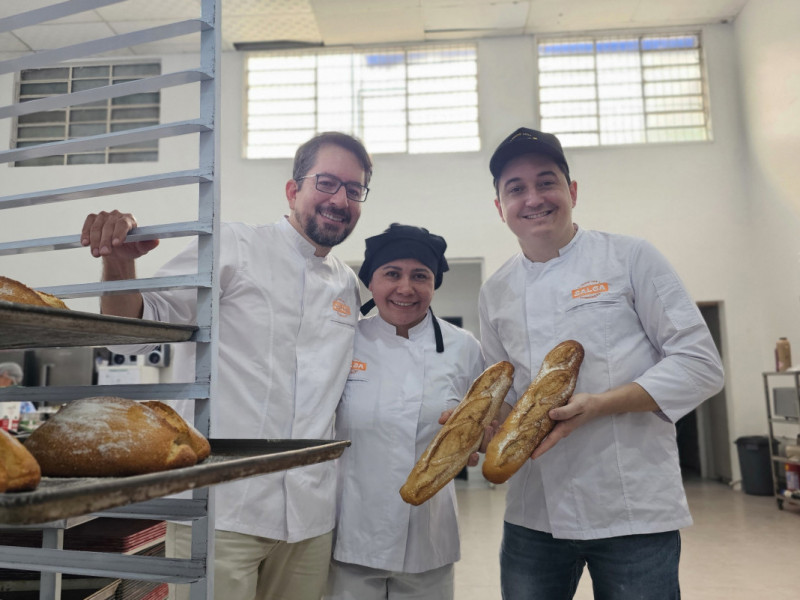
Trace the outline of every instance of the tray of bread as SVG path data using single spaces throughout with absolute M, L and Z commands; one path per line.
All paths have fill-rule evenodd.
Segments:
M 190 341 L 198 328 L 192 325 L 176 325 L 146 320 L 117 317 L 43 306 L 29 305 L 0 300 L 0 349 L 21 349 L 45 347 L 98 346 L 179 342 Z
M 113 396 L 100 396 L 75 400 L 67 404 L 29 435 L 19 439 L 0 429 L 0 525 L 28 525 L 62 520 L 237 479 L 308 465 L 338 458 L 350 442 L 325 440 L 208 440 L 168 404 L 158 401 L 141 402 Z
M 34 490 L 0 493 L 0 525 L 31 525 L 80 516 L 116 507 L 166 496 L 187 490 L 336 459 L 350 445 L 350 441 L 322 440 L 283 440 L 211 439 L 210 443 L 211 453 L 203 461 L 191 466 L 137 475 L 113 477 L 42 477 Z
M 198 327 L 190 325 L 177 325 L 151 321 L 73 311 L 58 297 L 29 287 L 11 278 L 0 276 L 0 349 L 23 349 L 41 347 L 97 346 L 181 342 L 191 340 Z

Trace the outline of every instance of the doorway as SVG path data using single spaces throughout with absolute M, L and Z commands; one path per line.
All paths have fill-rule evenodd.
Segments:
M 707 400 L 696 409 L 685 416 L 676 423 L 677 441 L 681 468 L 684 478 L 698 477 L 730 483 L 732 478 L 730 439 L 729 435 L 726 393 L 724 386 L 721 391 Z M 721 320 L 719 303 L 700 303 L 698 306 L 721 356 L 723 356 L 721 341 Z

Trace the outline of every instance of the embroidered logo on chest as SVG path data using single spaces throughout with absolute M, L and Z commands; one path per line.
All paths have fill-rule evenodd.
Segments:
M 585 282 L 571 292 L 573 298 L 594 298 L 600 296 L 600 295 L 609 291 L 609 284 L 606 282 L 600 282 L 595 280 L 593 281 Z
M 337 299 L 333 301 L 332 306 L 333 310 L 341 316 L 343 317 L 347 317 L 351 315 L 351 309 L 341 298 L 337 298 Z
M 350 373 L 353 374 L 360 371 L 366 371 L 367 367 L 367 363 L 356 360 L 352 360 Z

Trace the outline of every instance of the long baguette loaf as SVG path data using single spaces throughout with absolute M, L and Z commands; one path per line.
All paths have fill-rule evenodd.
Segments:
M 35 489 L 39 484 L 41 477 L 40 467 L 28 450 L 16 439 L 4 430 L 0 429 L 0 492 L 25 491 Z
M 546 355 L 539 372 L 524 394 L 518 401 L 489 444 L 482 469 L 484 477 L 491 482 L 499 484 L 509 479 L 527 460 L 546 435 L 551 431 L 555 424 L 548 415 L 549 411 L 567 403 L 574 391 L 579 371 L 584 355 L 584 350 L 581 344 L 572 339 L 559 344 Z
M 95 397 L 76 400 L 65 406 L 32 433 L 25 445 L 40 465 L 43 475 L 54 477 L 91 477 L 135 475 L 195 465 L 199 459 L 187 439 L 187 435 L 171 424 L 163 412 L 131 400 L 115 397 Z
M 456 476 L 466 465 L 470 455 L 478 449 L 482 440 L 485 428 L 497 415 L 502 402 L 511 385 L 514 368 L 509 362 L 503 361 L 490 366 L 474 381 L 464 398 L 425 450 L 399 491 L 404 501 L 415 506 L 424 503 Z

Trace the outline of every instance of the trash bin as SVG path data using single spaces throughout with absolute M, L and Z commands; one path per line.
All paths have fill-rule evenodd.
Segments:
M 769 448 L 769 440 L 767 436 L 743 436 L 736 440 L 739 461 L 742 478 L 742 486 L 745 493 L 753 495 L 772 495 L 774 491 L 771 470 L 771 460 Z

